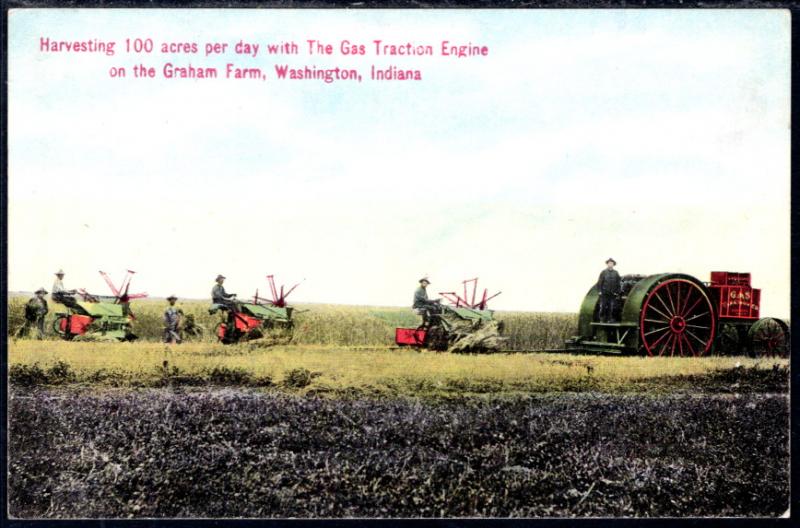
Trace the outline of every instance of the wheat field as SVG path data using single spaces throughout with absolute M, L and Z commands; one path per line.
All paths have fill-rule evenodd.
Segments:
M 301 345 L 319 345 L 367 347 L 372 346 L 391 346 L 394 342 L 395 327 L 416 327 L 421 321 L 409 308 L 356 306 L 318 304 L 296 305 L 294 318 L 295 328 L 293 343 Z M 577 314 L 526 312 L 496 312 L 496 318 L 504 322 L 508 350 L 541 350 L 563 347 L 564 340 L 572 335 L 577 325 Z M 131 309 L 135 315 L 133 330 L 142 341 L 157 342 L 161 340 L 163 329 L 162 317 L 167 304 L 164 300 L 144 300 L 131 302 Z M 196 321 L 206 329 L 206 342 L 214 342 L 213 329 L 220 320 L 218 315 L 208 315 L 208 301 L 191 300 L 176 303 L 185 313 L 193 315 Z M 23 323 L 23 309 L 27 298 L 15 297 L 9 301 L 9 335 L 13 334 Z M 45 326 L 51 337 L 57 338 L 51 329 L 55 313 L 65 311 L 62 305 L 51 302 Z

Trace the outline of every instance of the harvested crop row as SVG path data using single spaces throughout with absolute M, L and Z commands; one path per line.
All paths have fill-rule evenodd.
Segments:
M 676 397 L 564 396 L 492 401 L 469 399 L 454 403 L 426 403 L 410 400 L 330 400 L 230 390 L 179 394 L 165 390 L 83 393 L 15 390 L 10 401 L 10 514 L 15 517 L 264 517 L 609 516 L 780 515 L 787 507 L 789 496 L 788 399 L 781 395 Z
M 479 393 L 501 394 L 564 391 L 642 392 L 688 390 L 723 392 L 786 392 L 790 370 L 787 359 L 761 360 L 740 357 L 666 358 L 585 356 L 562 354 L 517 354 L 469 355 L 410 350 L 364 349 L 355 350 L 342 347 L 290 346 L 251 350 L 245 346 L 229 346 L 195 343 L 173 346 L 156 343 L 95 343 L 19 341 L 9 346 L 9 378 L 12 383 L 21 386 L 79 384 L 116 387 L 142 387 L 231 385 L 285 388 L 334 396 L 354 393 L 393 396 L 455 396 Z M 288 383 L 289 373 L 301 371 L 309 374 Z

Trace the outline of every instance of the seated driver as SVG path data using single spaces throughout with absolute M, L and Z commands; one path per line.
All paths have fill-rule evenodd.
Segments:
M 74 296 L 77 293 L 76 290 L 67 290 L 64 285 L 63 280 L 65 274 L 62 268 L 55 273 L 56 279 L 53 285 L 51 295 L 51 299 L 68 307 L 73 308 L 77 308 L 77 302 Z
M 422 324 L 423 326 L 428 324 L 430 320 L 430 315 L 434 313 L 439 313 L 440 309 L 440 305 L 438 300 L 429 300 L 426 289 L 430 282 L 427 277 L 423 277 L 419 282 L 420 286 L 416 289 L 412 307 L 416 313 L 422 317 Z
M 237 302 L 235 298 L 237 294 L 230 294 L 226 293 L 223 284 L 226 278 L 220 274 L 216 278 L 216 283 L 213 287 L 211 293 L 212 301 L 212 305 L 209 312 L 213 314 L 220 309 L 225 309 L 232 310 L 236 309 Z

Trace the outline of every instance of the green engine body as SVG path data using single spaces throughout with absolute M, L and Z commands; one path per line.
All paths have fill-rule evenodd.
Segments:
M 598 317 L 600 294 L 595 284 L 589 289 L 580 307 L 577 334 L 564 343 L 567 350 L 579 352 L 622 354 L 663 355 L 653 352 L 652 343 L 664 333 L 666 338 L 657 343 L 655 352 L 661 351 L 665 341 L 679 343 L 681 350 L 686 346 L 686 355 L 701 355 L 710 351 L 714 340 L 716 328 L 716 312 L 707 286 L 695 277 L 679 273 L 663 273 L 646 276 L 638 275 L 622 276 L 622 293 L 617 299 L 613 322 L 599 322 Z M 700 318 L 708 328 L 704 335 L 692 337 L 691 329 L 681 325 L 691 325 L 692 319 L 687 323 L 681 322 L 692 317 Z M 684 296 L 691 295 L 691 303 L 696 305 L 676 306 L 671 310 L 681 292 Z M 664 330 L 651 329 L 651 315 L 664 320 Z M 681 309 L 692 312 L 679 318 Z M 647 332 L 652 332 L 656 339 L 651 339 Z M 690 344 L 685 346 L 687 338 Z

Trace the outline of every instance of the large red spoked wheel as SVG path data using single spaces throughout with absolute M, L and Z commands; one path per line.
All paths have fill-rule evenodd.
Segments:
M 701 356 L 709 351 L 714 340 L 716 328 L 713 304 L 703 287 L 699 284 L 683 278 L 673 278 L 660 283 L 646 296 L 641 310 L 640 321 L 641 342 L 648 356 Z
M 790 348 L 789 343 L 789 328 L 783 321 L 773 318 L 762 318 L 755 323 L 748 332 L 749 347 L 751 355 L 758 357 L 788 357 Z

